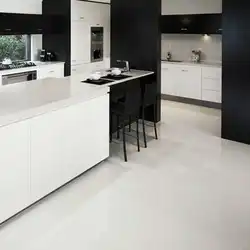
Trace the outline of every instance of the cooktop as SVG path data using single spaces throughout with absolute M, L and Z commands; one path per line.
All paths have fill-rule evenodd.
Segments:
M 15 69 L 19 68 L 32 67 L 36 66 L 36 64 L 32 62 L 14 62 L 11 64 L 6 64 L 8 65 L 0 63 L 0 70 L 4 70 Z

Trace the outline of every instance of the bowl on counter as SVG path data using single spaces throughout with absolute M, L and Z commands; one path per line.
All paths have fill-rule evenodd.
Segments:
M 91 80 L 99 80 L 101 78 L 101 74 L 98 72 L 94 72 L 96 73 L 91 74 L 89 78 Z
M 113 75 L 118 76 L 122 73 L 121 69 L 117 68 L 112 68 L 111 73 Z

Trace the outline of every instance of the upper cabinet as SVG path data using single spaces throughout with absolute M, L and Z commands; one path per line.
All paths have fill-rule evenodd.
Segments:
M 162 33 L 193 34 L 221 34 L 222 30 L 221 14 L 194 14 L 192 15 L 165 15 L 161 17 L 161 31 Z
M 35 34 L 58 33 L 62 32 L 62 30 L 64 26 L 64 20 L 62 16 L 53 15 L 47 15 L 27 14 L 5 13 L 0 13 L 0 34 L 4 35 L 21 34 Z
M 196 14 L 215 13 L 222 13 L 222 0 L 162 0 L 162 15 L 173 15 L 192 14 Z

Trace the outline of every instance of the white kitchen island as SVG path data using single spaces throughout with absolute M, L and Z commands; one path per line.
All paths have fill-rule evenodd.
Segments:
M 71 77 L 58 79 L 50 78 L 6 86 L 0 89 L 0 195 L 1 199 L 0 206 L 0 223 L 6 220 L 22 210 L 58 188 L 105 159 L 109 156 L 109 88 L 105 86 L 96 86 L 84 84 Z
M 1 200 L 0 207 L 0 224 L 6 220 L 65 184 L 94 166 L 109 157 L 109 89 L 114 85 L 154 74 L 154 72 L 133 70 L 127 73 L 131 77 L 121 80 L 117 80 L 101 86 L 82 83 L 89 76 L 85 74 L 77 74 L 73 76 L 62 78 L 49 78 L 8 85 L 0 88 L 0 196 Z

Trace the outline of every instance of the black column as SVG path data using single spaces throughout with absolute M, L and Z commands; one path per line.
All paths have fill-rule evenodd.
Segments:
M 226 139 L 237 141 L 250 144 L 250 24 L 250 1 L 246 0 L 223 0 L 223 65 L 222 70 L 223 74 L 222 87 L 222 137 Z
M 131 68 L 137 69 L 154 71 L 155 75 L 152 79 L 158 94 L 157 111 L 157 121 L 160 121 L 161 113 L 161 102 L 160 98 L 161 90 L 161 35 L 160 28 L 161 6 L 161 0 L 136 0 L 132 1 L 124 0 L 112 0 L 111 3 L 111 65 L 115 67 L 117 59 L 126 60 L 130 61 Z M 146 115 L 149 120 L 153 120 L 152 110 Z
M 58 15 L 62 16 L 62 24 L 61 22 L 62 32 L 59 34 L 47 34 L 43 35 L 43 48 L 49 50 L 53 51 L 56 55 L 58 61 L 62 61 L 65 62 L 65 76 L 69 76 L 71 73 L 71 0 L 43 0 L 42 7 L 43 15 Z

